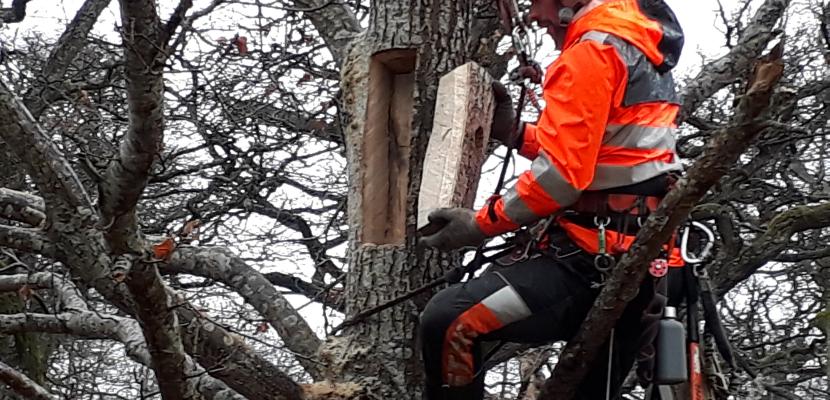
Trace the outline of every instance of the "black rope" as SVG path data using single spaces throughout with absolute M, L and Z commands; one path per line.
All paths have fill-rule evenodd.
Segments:
M 489 262 L 504 256 L 512 252 L 513 250 L 511 242 L 487 248 L 480 246 L 477 248 L 475 257 L 469 263 L 453 268 L 446 272 L 440 277 L 419 287 L 390 300 L 361 312 L 332 329 L 331 334 L 335 334 L 345 328 L 358 324 L 373 315 L 387 309 L 395 306 L 418 295 L 435 288 L 445 283 L 457 283 L 461 281 L 465 274 L 470 278 L 480 267 Z M 490 256 L 484 256 L 484 251 L 501 249 L 500 251 Z

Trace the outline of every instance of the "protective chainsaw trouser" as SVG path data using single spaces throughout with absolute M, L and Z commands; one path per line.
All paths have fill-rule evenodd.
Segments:
M 592 305 L 600 289 L 591 284 L 599 281 L 600 277 L 593 264 L 593 257 L 576 248 L 557 254 L 568 254 L 564 256 L 542 255 L 507 266 L 495 265 L 480 277 L 444 289 L 432 298 L 421 315 L 420 337 L 426 372 L 426 400 L 445 400 L 483 399 L 484 391 L 484 373 L 480 369 L 483 362 L 482 343 L 502 341 L 537 344 L 570 339 L 576 332 Z M 618 398 L 616 394 L 636 358 L 641 331 L 640 320 L 654 293 L 652 280 L 647 278 L 637 297 L 629 303 L 615 330 L 611 383 L 611 399 Z M 576 399 L 587 400 L 605 399 L 608 358 L 608 347 L 607 342 L 579 389 Z

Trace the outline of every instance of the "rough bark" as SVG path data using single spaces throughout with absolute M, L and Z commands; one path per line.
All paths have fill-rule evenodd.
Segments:
M 6 315 L 0 315 L 0 333 L 7 334 L 13 334 L 23 332 L 39 332 L 70 335 L 86 339 L 107 339 L 119 341 L 124 344 L 127 355 L 135 361 L 150 367 L 152 363 L 152 357 L 143 337 L 141 326 L 134 320 L 117 316 L 87 311 L 70 311 L 54 314 L 46 314 L 26 313 Z M 205 399 L 224 400 L 242 400 L 247 399 L 228 388 L 225 384 L 206 373 L 206 370 L 186 356 L 182 368 L 187 372 L 189 384 L 193 385 Z M 276 393 L 274 399 L 290 399 L 298 397 L 286 396 Z
M 113 253 L 138 252 L 142 247 L 138 237 L 135 207 L 149 179 L 150 168 L 162 147 L 164 125 L 163 112 L 163 79 L 162 72 L 166 58 L 167 39 L 153 1 L 120 1 L 123 34 L 127 102 L 129 107 L 129 127 L 121 142 L 118 159 L 107 168 L 105 181 L 100 184 L 100 210 L 104 225 L 108 227 L 107 238 Z
M 792 245 L 791 239 L 794 234 L 809 229 L 818 229 L 830 226 L 830 202 L 811 206 L 799 206 L 783 212 L 771 220 L 766 231 L 752 242 L 752 245 L 741 251 L 737 257 L 713 269 L 717 271 L 714 281 L 716 294 L 720 297 L 753 274 L 758 269 Z
M 55 400 L 58 399 L 44 388 L 23 374 L 3 362 L 0 362 L 0 382 L 2 382 L 15 393 L 25 399 L 38 400 Z
M 687 218 L 694 206 L 707 192 L 733 165 L 741 154 L 760 133 L 763 127 L 758 119 L 767 108 L 772 91 L 783 71 L 780 54 L 776 54 L 771 60 L 756 67 L 756 74 L 750 81 L 748 91 L 743 97 L 729 126 L 717 134 L 708 145 L 704 153 L 650 216 L 629 250 L 614 269 L 591 310 L 573 339 L 567 344 L 551 377 L 546 381 L 539 399 L 567 400 L 573 398 L 575 391 L 628 302 L 635 297 L 642 281 L 647 273 L 646 265 L 658 256 L 661 246 L 668 241 L 678 225 Z
M 76 287 L 64 277 L 48 273 L 41 273 L 0 276 L 0 292 L 9 291 L 17 292 L 24 286 L 31 290 L 50 289 L 57 297 L 61 311 L 54 314 L 21 313 L 0 315 L 0 333 L 13 334 L 32 332 L 39 332 L 57 334 L 66 334 L 88 339 L 111 339 L 123 343 L 130 358 L 149 367 L 155 362 L 142 335 L 142 329 L 136 321 L 131 319 L 89 311 L 85 301 L 81 298 Z M 187 384 L 199 391 L 206 399 L 227 400 L 243 400 L 241 396 L 216 379 L 207 374 L 205 370 L 186 355 L 182 360 L 182 368 L 187 377 Z
M 11 4 L 11 8 L 6 8 L 0 9 L 0 26 L 2 26 L 2 23 L 14 23 L 22 21 L 26 15 L 26 5 L 31 0 L 12 0 Z
M 28 253 L 39 254 L 50 257 L 54 257 L 58 252 L 56 248 L 49 239 L 40 229 L 9 226 L 0 224 L 0 247 L 4 247 L 13 249 Z
M 58 276 L 50 273 L 42 272 L 27 274 L 8 275 L 0 276 L 0 292 L 18 291 L 22 286 L 27 286 L 31 289 L 51 289 L 56 296 L 58 303 L 61 304 L 61 309 L 65 311 L 88 311 L 86 303 L 81 297 L 75 285 L 65 277 Z
M 20 100 L 16 97 L 13 91 L 4 82 L 0 81 L 0 138 L 15 152 L 17 157 L 27 165 L 29 174 L 40 191 L 47 206 L 66 205 L 74 207 L 91 206 L 92 202 L 86 192 L 81 182 L 63 155 L 37 123 Z
M 127 274 L 126 283 L 136 302 L 136 313 L 151 355 L 151 366 L 156 376 L 162 398 L 166 400 L 180 399 L 197 400 L 202 398 L 195 387 L 190 385 L 185 375 L 184 363 L 186 358 L 181 340 L 179 323 L 174 309 L 177 305 L 174 297 L 168 295 L 167 287 L 162 281 L 155 265 L 138 260 L 132 266 Z
M 163 266 L 166 271 L 190 274 L 208 278 L 223 283 L 234 290 L 264 318 L 273 327 L 290 351 L 296 355 L 299 362 L 313 378 L 321 377 L 320 364 L 313 360 L 320 345 L 320 340 L 304 319 L 299 314 L 265 277 L 227 249 L 219 248 L 200 248 L 182 247 L 173 254 L 169 263 Z
M 469 1 L 445 2 L 373 1 L 367 31 L 349 45 L 349 51 L 342 64 L 342 80 L 345 135 L 349 174 L 348 218 L 350 229 L 350 259 L 345 291 L 347 319 L 363 310 L 381 303 L 439 276 L 441 269 L 456 265 L 459 257 L 417 252 L 415 248 L 415 228 L 422 163 L 432 125 L 437 85 L 440 77 L 469 59 L 466 27 L 470 25 L 472 5 Z M 323 361 L 330 360 L 332 381 L 353 381 L 372 388 L 373 398 L 420 399 L 422 369 L 415 343 L 418 311 L 428 299 L 426 295 L 382 312 L 358 325 L 345 329 L 341 337 L 330 339 L 321 351 Z M 383 62 L 386 50 L 395 50 L 401 63 L 384 65 L 394 74 L 412 75 L 411 101 L 407 143 L 394 143 L 393 138 L 401 138 L 405 111 L 391 106 L 388 119 L 397 123 L 386 140 L 393 143 L 387 162 L 396 164 L 387 175 L 377 170 L 366 170 L 368 144 L 364 142 L 369 117 L 367 107 L 377 107 L 390 92 L 377 91 L 374 97 L 369 97 L 369 87 L 379 85 L 370 73 L 372 62 Z M 406 218 L 394 222 L 403 225 L 391 226 L 390 221 L 375 221 L 379 226 L 368 226 L 364 209 L 389 205 L 365 204 L 364 189 L 375 179 L 388 179 L 390 186 L 404 189 L 403 213 Z M 378 229 L 391 232 L 403 232 L 404 237 L 391 240 L 396 244 L 380 244 L 369 242 L 363 233 Z M 406 156 L 392 152 L 396 145 L 406 146 Z
M 293 0 L 293 4 L 297 7 L 294 11 L 303 11 L 305 15 L 312 23 L 323 39 L 336 62 L 340 64 L 345 56 L 345 52 L 349 43 L 362 31 L 359 22 L 349 6 L 339 2 L 328 0 Z
M 821 289 L 823 305 L 824 309 L 816 315 L 815 324 L 825 334 L 825 349 L 824 353 L 825 373 L 828 379 L 830 379 L 830 260 L 817 261 L 818 270 L 814 275 L 814 279 L 818 284 Z
M 25 223 L 34 226 L 38 226 L 45 221 L 44 206 L 42 199 L 36 196 L 33 196 L 27 193 L 5 188 L 0 188 L 0 217 Z

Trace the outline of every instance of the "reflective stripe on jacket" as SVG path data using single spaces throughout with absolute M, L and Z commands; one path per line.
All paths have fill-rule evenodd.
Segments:
M 682 169 L 675 148 L 675 120 L 679 107 L 672 76 L 668 71 L 676 62 L 683 37 L 670 10 L 659 7 L 663 1 L 647 0 L 612 0 L 596 7 L 574 21 L 569 28 L 561 55 L 547 70 L 542 90 L 546 106 L 536 124 L 525 124 L 523 144 L 518 152 L 532 161 L 531 169 L 521 174 L 515 185 L 503 196 L 478 212 L 476 218 L 481 230 L 490 236 L 513 230 L 564 209 L 578 200 L 582 191 L 611 189 L 638 183 L 668 172 Z M 587 251 L 596 252 L 597 231 L 560 221 L 561 225 L 576 242 Z M 617 251 L 628 247 L 633 237 L 609 237 L 608 244 L 618 243 Z

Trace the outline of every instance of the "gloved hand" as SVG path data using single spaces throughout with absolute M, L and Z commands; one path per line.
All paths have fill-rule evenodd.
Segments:
M 476 246 L 483 242 L 486 236 L 480 229 L 475 220 L 475 211 L 464 208 L 442 208 L 434 211 L 429 214 L 428 218 L 431 224 L 443 225 L 436 233 L 423 237 L 419 240 L 419 244 L 436 248 L 442 251 L 447 251 L 463 247 L 472 246 Z
M 519 145 L 520 136 L 520 132 L 514 130 L 516 116 L 511 97 L 504 85 L 497 81 L 493 81 L 492 87 L 495 103 L 495 109 L 492 123 L 490 136 L 505 145 L 514 148 Z

